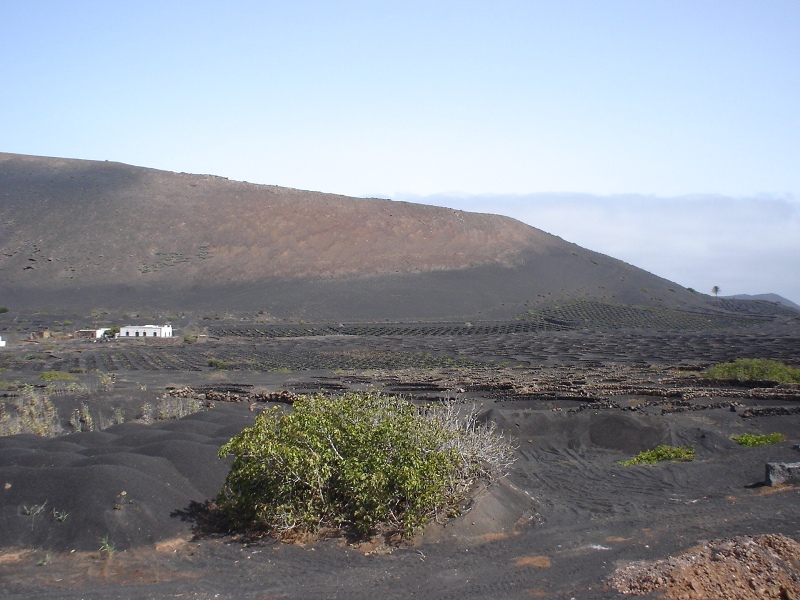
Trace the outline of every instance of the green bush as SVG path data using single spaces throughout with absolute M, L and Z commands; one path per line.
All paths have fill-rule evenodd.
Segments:
M 228 361 L 217 359 L 209 359 L 208 366 L 213 368 L 217 370 L 230 370 L 235 369 L 236 363 Z
M 290 413 L 275 407 L 258 415 L 253 426 L 242 431 L 219 450 L 220 457 L 234 455 L 233 466 L 217 499 L 218 508 L 229 529 L 261 529 L 279 538 L 331 529 L 364 536 L 379 531 L 396 531 L 409 536 L 431 519 L 452 516 L 477 479 L 490 480 L 503 474 L 513 460 L 513 447 L 490 426 L 477 424 L 474 413 L 461 414 L 456 405 L 445 405 L 422 413 L 414 404 L 372 390 L 348 393 L 339 397 L 301 396 Z
M 10 310 L 5 306 L 0 306 L 0 313 L 6 313 Z
M 777 361 L 762 359 L 744 359 L 740 358 L 731 363 L 722 363 L 713 366 L 706 371 L 704 377 L 716 379 L 733 379 L 741 381 L 773 381 L 781 383 L 800 383 L 800 369 L 791 367 Z
M 624 466 L 630 466 L 640 464 L 654 464 L 658 462 L 667 460 L 678 461 L 693 461 L 695 452 L 693 448 L 685 446 L 679 447 L 665 445 L 661 445 L 651 450 L 640 452 L 635 458 L 618 463 Z
M 768 434 L 760 435 L 745 433 L 732 438 L 736 443 L 743 446 L 752 447 L 773 444 L 782 442 L 788 439 L 782 434 L 777 432 Z
M 46 371 L 39 374 L 39 379 L 45 381 L 71 381 L 78 380 L 76 376 L 70 373 L 59 371 Z

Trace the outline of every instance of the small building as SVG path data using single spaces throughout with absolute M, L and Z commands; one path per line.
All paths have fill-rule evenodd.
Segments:
M 74 332 L 74 338 L 79 339 L 97 339 L 102 338 L 104 334 L 110 328 L 103 328 L 99 329 L 89 329 L 79 330 Z
M 118 338 L 145 337 L 173 337 L 173 332 L 171 324 L 167 324 L 162 326 L 154 325 L 128 326 L 121 327 L 119 333 L 115 336 Z
M 6 341 L 2 340 L 2 336 L 0 336 L 0 347 L 5 347 L 6 345 Z

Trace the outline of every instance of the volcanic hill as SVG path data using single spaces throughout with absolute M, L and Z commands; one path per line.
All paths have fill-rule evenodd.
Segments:
M 593 252 L 510 218 L 380 199 L 364 199 L 228 180 L 217 176 L 166 172 L 119 163 L 0 154 L 0 303 L 11 306 L 84 310 L 100 306 L 194 310 L 262 311 L 276 318 L 301 318 L 312 320 L 507 319 L 529 309 L 572 299 L 672 308 L 698 308 L 709 299 L 621 261 Z

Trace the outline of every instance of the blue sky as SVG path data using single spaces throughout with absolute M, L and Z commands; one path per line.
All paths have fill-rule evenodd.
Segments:
M 509 214 L 574 242 L 617 257 L 701 291 L 718 284 L 725 293 L 778 292 L 800 304 L 800 82 L 800 1 L 676 1 L 364 2 L 47 1 L 5 2 L 0 9 L 0 151 L 115 161 L 176 171 L 219 174 L 234 179 L 361 196 L 381 196 Z

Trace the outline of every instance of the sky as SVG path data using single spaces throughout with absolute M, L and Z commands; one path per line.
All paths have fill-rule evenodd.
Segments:
M 509 215 L 596 251 L 605 253 L 705 293 L 717 284 L 724 294 L 775 292 L 800 304 L 800 1 L 677 0 L 373 1 L 79 1 L 0 1 L 0 152 L 115 161 L 172 171 L 215 174 L 239 180 L 351 195 L 389 198 Z

